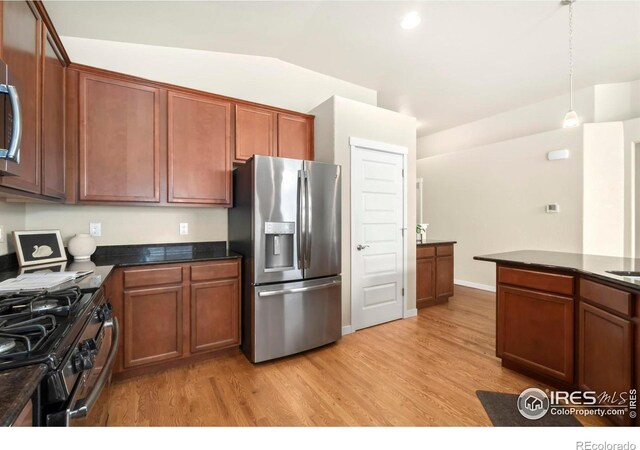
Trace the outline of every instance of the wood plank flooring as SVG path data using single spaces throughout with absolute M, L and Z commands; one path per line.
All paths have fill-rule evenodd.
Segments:
M 495 355 L 495 296 L 491 293 L 457 286 L 449 303 L 420 310 L 417 317 L 392 322 L 344 336 L 337 344 L 273 362 L 253 365 L 240 353 L 158 373 L 113 383 L 109 426 L 487 426 L 491 424 L 474 392 L 479 389 L 515 393 L 532 386 L 547 387 L 540 383 L 502 367 Z M 586 425 L 606 425 L 604 418 L 578 418 Z

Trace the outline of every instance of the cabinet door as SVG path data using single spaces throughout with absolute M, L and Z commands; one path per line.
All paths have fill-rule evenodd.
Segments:
M 79 160 L 80 200 L 94 201 L 141 202 L 159 202 L 159 90 L 145 85 L 123 81 L 113 78 L 81 73 L 80 78 L 79 98 L 80 110 L 79 140 L 80 144 Z
M 449 297 L 453 295 L 454 291 L 454 261 L 453 256 L 443 256 L 441 257 L 437 257 L 436 264 L 436 295 L 438 298 L 443 297 Z
M 235 105 L 235 160 L 240 161 L 245 161 L 254 155 L 276 156 L 276 143 L 275 139 L 276 129 L 276 113 L 272 111 L 252 106 L 242 105 Z
M 297 116 L 285 114 L 278 114 L 278 156 L 282 157 L 309 160 L 313 160 L 313 120 L 306 117 Z
M 605 393 L 611 396 L 615 393 L 628 392 L 633 386 L 632 378 L 633 350 L 633 322 L 616 316 L 591 305 L 581 302 L 579 308 L 578 380 L 580 389 L 599 393 Z M 614 421 L 627 425 L 633 423 L 629 417 L 610 416 Z
M 499 285 L 497 299 L 498 303 L 497 334 L 497 354 L 504 360 L 509 360 L 540 374 L 555 378 L 562 381 L 573 383 L 574 373 L 574 303 L 573 298 Z
M 124 367 L 129 368 L 171 359 L 179 358 L 182 354 L 183 344 L 183 294 L 181 285 L 168 287 L 130 290 L 124 292 Z
M 217 100 L 202 96 L 195 96 L 168 92 L 168 201 L 176 203 L 198 203 L 231 205 L 231 156 L 230 151 L 231 103 Z
M 65 142 L 64 138 L 65 116 L 65 69 L 63 60 L 52 43 L 50 37 L 47 32 L 44 43 L 43 88 L 42 123 L 42 193 L 48 196 L 65 199 Z
M 41 50 L 41 23 L 36 12 L 27 1 L 4 1 L 3 6 L 3 34 L 2 38 L 3 50 L 3 58 L 9 69 L 9 83 L 16 86 L 20 97 L 22 116 L 22 136 L 20 150 L 20 164 L 9 163 L 9 171 L 18 175 L 2 177 L 1 185 L 37 194 L 41 194 L 40 131 L 39 111 L 40 107 L 40 87 L 39 74 Z
M 417 266 L 416 270 L 417 274 L 417 307 L 420 308 L 426 306 L 435 301 L 436 273 L 436 265 L 435 258 L 425 258 L 421 259 L 417 259 Z
M 210 350 L 239 345 L 240 341 L 239 302 L 239 283 L 237 279 L 212 282 L 198 283 L 191 283 L 191 351 L 194 352 Z

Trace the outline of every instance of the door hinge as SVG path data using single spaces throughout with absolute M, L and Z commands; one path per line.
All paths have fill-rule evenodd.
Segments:
M 405 171 L 406 170 L 402 169 L 402 176 L 404 179 L 405 175 Z
M 403 287 L 402 289 L 402 294 L 403 298 L 405 294 L 405 290 Z

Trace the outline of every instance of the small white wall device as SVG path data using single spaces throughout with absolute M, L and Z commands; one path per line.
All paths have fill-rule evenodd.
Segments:
M 557 150 L 548 152 L 547 155 L 547 159 L 550 161 L 568 159 L 570 154 L 569 149 L 560 149 L 562 150 Z

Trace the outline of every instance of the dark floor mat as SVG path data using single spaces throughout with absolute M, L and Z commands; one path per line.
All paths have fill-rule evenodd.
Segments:
M 549 427 L 579 427 L 583 425 L 572 415 L 552 415 L 548 413 L 543 417 L 537 420 L 531 420 L 522 416 L 518 410 L 517 405 L 518 394 L 511 394 L 479 390 L 475 392 L 482 404 L 493 425 L 501 427 L 513 426 L 532 427 L 530 426 Z

